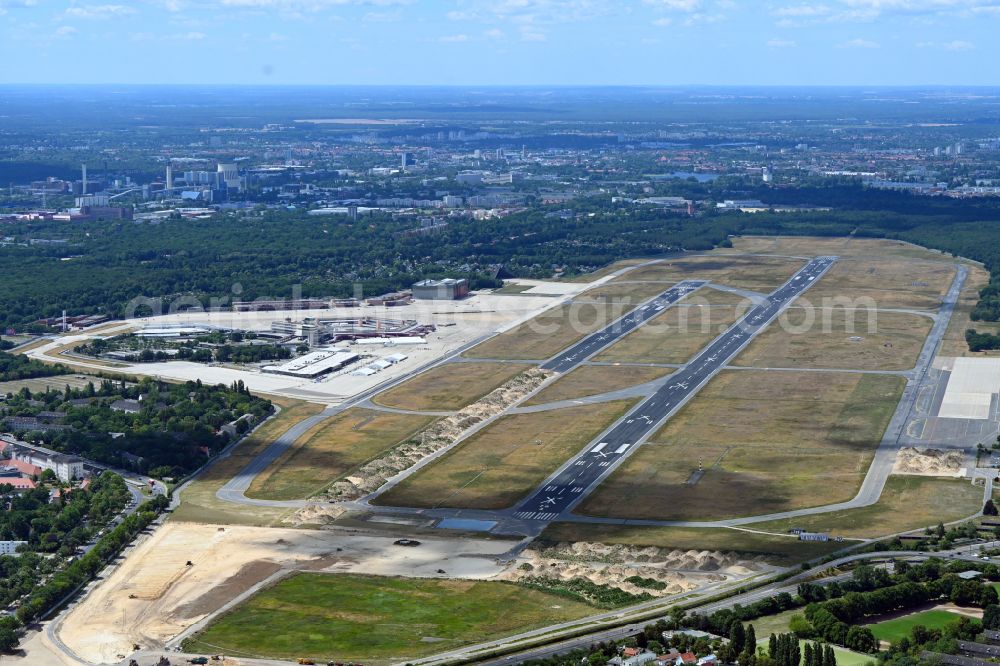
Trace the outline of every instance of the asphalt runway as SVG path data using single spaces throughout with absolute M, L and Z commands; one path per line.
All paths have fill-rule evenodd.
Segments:
M 669 382 L 632 410 L 586 449 L 565 464 L 514 511 L 514 516 L 520 520 L 550 521 L 569 510 L 585 496 L 670 416 L 701 389 L 708 380 L 724 367 L 750 342 L 755 335 L 777 317 L 787 305 L 807 289 L 836 261 L 836 257 L 819 257 L 810 261 L 763 302 L 749 310 L 747 314 L 701 351 L 686 365 L 671 376 Z M 577 346 L 590 342 L 589 337 Z
M 589 335 L 568 349 L 563 351 L 542 365 L 542 369 L 563 373 L 577 367 L 580 363 L 634 330 L 689 294 L 705 285 L 708 281 L 698 280 L 685 280 L 666 290 L 635 310 L 598 331 Z

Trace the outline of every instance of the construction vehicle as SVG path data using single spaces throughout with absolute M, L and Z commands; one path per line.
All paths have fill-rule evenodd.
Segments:
M 315 661 L 311 659 L 305 658 L 299 658 L 298 660 L 298 664 L 303 665 L 315 666 Z
M 189 663 L 194 664 L 200 665 L 204 665 L 208 663 L 208 658 L 203 656 L 201 657 L 196 657 L 189 660 Z

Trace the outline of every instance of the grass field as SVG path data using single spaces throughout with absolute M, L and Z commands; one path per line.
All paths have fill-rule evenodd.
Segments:
M 496 509 L 510 507 L 525 496 L 561 465 L 624 413 L 635 401 L 618 401 L 533 413 L 504 416 L 470 437 L 441 458 L 405 480 L 378 498 L 376 503 L 382 505 L 432 508 L 437 507 Z
M 562 281 L 575 283 L 586 282 L 591 282 L 606 276 L 618 270 L 641 264 L 651 260 L 649 259 L 635 258 L 616 261 L 589 273 L 566 278 Z
M 358 408 L 352 408 L 318 424 L 308 431 L 268 468 L 256 477 L 246 493 L 249 498 L 283 500 L 307 498 L 321 491 L 332 483 L 430 424 L 435 417 L 392 413 Z
M 458 410 L 472 403 L 532 366 L 524 364 L 496 363 L 451 363 L 435 367 L 373 398 L 373 402 L 385 406 L 400 409 L 438 411 Z
M 905 382 L 900 377 L 843 373 L 724 371 L 711 380 L 701 393 L 615 471 L 577 510 L 585 515 L 655 519 L 717 519 L 755 515 L 832 503 L 852 498 L 865 475 L 875 449 L 897 403 Z M 706 473 L 694 484 L 687 483 L 701 463 Z
M 876 656 L 856 652 L 834 645 L 833 649 L 836 656 L 837 666 L 865 666 L 869 664 L 877 664 Z M 757 641 L 757 645 L 767 650 L 769 633 L 788 633 L 787 620 L 784 621 L 784 629 L 769 629 L 773 625 L 768 621 L 779 616 L 766 616 L 744 624 L 754 626 L 756 635 L 765 636 Z M 802 609 L 798 609 L 781 614 L 782 616 L 796 614 L 802 614 Z M 804 652 L 804 645 L 814 641 L 799 640 L 800 650 Z
M 525 406 L 541 404 L 590 396 L 617 390 L 644 383 L 663 377 L 675 371 L 670 368 L 662 368 L 635 366 L 612 366 L 584 365 L 576 368 L 547 387 L 524 403 Z
M 839 259 L 796 303 L 808 302 L 815 306 L 823 306 L 825 299 L 847 299 L 853 302 L 865 301 L 879 308 L 900 308 L 922 310 L 933 310 L 939 306 L 955 275 L 955 268 L 948 263 L 907 258 L 882 257 L 878 258 L 856 257 Z
M 865 238 L 857 237 L 774 236 L 741 236 L 732 238 L 733 248 L 716 251 L 720 253 L 760 253 L 782 255 L 809 256 L 834 255 L 841 257 L 894 257 L 913 258 L 933 261 L 950 262 L 954 260 L 940 252 L 923 248 L 898 240 Z
M 590 289 L 575 296 L 574 300 L 579 302 L 590 301 L 617 302 L 629 304 L 634 306 L 651 298 L 666 290 L 671 285 L 657 282 L 610 282 L 603 285 Z M 627 276 L 621 279 L 626 280 Z
M 735 359 L 734 365 L 761 367 L 790 367 L 875 370 L 907 370 L 913 368 L 932 324 L 931 318 L 913 314 L 868 310 L 849 312 L 843 308 L 828 309 L 793 307 L 781 315 L 776 323 L 765 330 Z
M 958 614 L 943 610 L 932 609 L 868 625 L 877 640 L 893 643 L 910 634 L 913 628 L 919 624 L 929 629 L 940 629 L 962 617 Z
M 980 267 L 976 266 L 970 266 L 969 273 L 954 310 L 947 330 L 942 342 L 939 354 L 943 356 L 989 356 L 1000 355 L 1000 351 L 990 351 L 973 353 L 969 351 L 965 338 L 965 331 L 971 328 L 980 332 L 987 333 L 1000 334 L 1000 324 L 993 322 L 973 322 L 970 315 L 979 299 L 979 291 L 989 283 L 989 272 Z
M 564 522 L 554 522 L 541 535 L 541 541 L 553 543 L 566 542 L 592 542 L 610 544 L 621 544 L 640 547 L 649 546 L 682 550 L 705 550 L 737 553 L 746 556 L 759 557 L 770 563 L 785 566 L 829 554 L 843 548 L 845 544 L 832 542 L 803 542 L 791 536 L 766 534 L 725 528 L 702 528 L 625 526 Z
M 242 505 L 221 501 L 216 496 L 216 492 L 275 439 L 296 423 L 323 410 L 323 405 L 301 401 L 281 398 L 271 400 L 282 408 L 278 415 L 267 420 L 233 450 L 227 457 L 219 459 L 192 482 L 184 488 L 180 505 L 172 514 L 170 519 L 185 522 L 263 526 L 275 525 L 292 510 Z
M 879 502 L 871 506 L 792 519 L 753 524 L 755 528 L 770 531 L 783 532 L 794 527 L 815 531 L 829 531 L 836 535 L 855 538 L 874 538 L 963 519 L 976 513 L 982 506 L 983 490 L 965 480 L 915 476 L 894 475 L 889 477 Z
M 770 292 L 791 277 L 805 262 L 799 259 L 769 256 L 737 256 L 718 253 L 668 260 L 662 263 L 635 269 L 611 281 L 644 280 L 674 282 L 684 279 L 706 279 L 716 283 L 756 291 Z
M 590 333 L 602 328 L 627 312 L 630 308 L 617 303 L 575 303 L 571 302 L 547 311 L 516 327 L 487 340 L 462 354 L 470 358 L 495 358 L 508 360 L 531 359 L 546 359 Z
M 671 307 L 595 356 L 594 360 L 616 362 L 683 363 L 733 323 L 744 311 L 740 306 L 717 306 L 708 307 Z M 691 298 L 697 298 L 700 292 L 695 292 Z
M 99 386 L 102 380 L 98 377 L 77 374 L 38 378 L 0 382 L 0 395 L 19 392 L 23 388 L 27 388 L 33 393 L 43 393 L 48 389 L 62 393 L 67 385 L 75 389 L 86 388 L 87 384 L 93 382 L 95 386 Z
M 184 650 L 279 659 L 312 658 L 323 664 L 328 658 L 340 661 L 363 660 L 365 664 L 403 661 L 501 637 L 557 622 L 573 620 L 595 612 L 593 607 L 561 597 L 500 582 L 374 577 L 338 574 L 299 573 L 265 589 L 184 643 Z

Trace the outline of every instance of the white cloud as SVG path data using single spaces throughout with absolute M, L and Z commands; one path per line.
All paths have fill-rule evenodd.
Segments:
M 855 49 L 875 49 L 880 48 L 880 44 L 874 41 L 858 38 L 856 38 L 845 42 L 838 44 L 838 48 Z
M 445 36 L 440 37 L 438 41 L 445 43 L 462 43 L 470 41 L 470 37 L 465 34 L 458 34 Z
M 919 48 L 925 48 L 942 50 L 956 52 L 970 51 L 975 49 L 975 45 L 970 42 L 962 40 L 954 40 L 945 42 L 920 42 L 915 45 Z
M 78 29 L 72 26 L 64 25 L 57 28 L 54 33 L 54 36 L 58 38 L 68 38 L 73 36 L 78 33 Z
M 672 25 L 674 19 L 667 17 L 662 17 L 653 21 L 653 25 L 662 27 L 666 27 Z
M 800 27 L 804 25 L 823 23 L 846 23 L 873 22 L 881 19 L 896 17 L 925 18 L 960 16 L 968 17 L 983 14 L 1000 13 L 1000 0 L 837 0 L 829 1 L 822 3 L 805 2 L 778 6 L 771 10 L 771 14 L 781 19 L 778 24 L 784 27 Z
M 702 4 L 701 0 L 644 0 L 645 4 L 661 9 L 669 11 L 686 12 L 691 13 L 700 9 Z
M 774 38 L 767 41 L 767 47 L 776 49 L 780 48 L 793 48 L 797 46 L 797 42 L 790 40 L 778 39 Z
M 66 17 L 74 19 L 91 19 L 100 20 L 131 15 L 136 13 L 135 9 L 128 6 L 117 4 L 103 4 L 101 5 L 80 5 L 67 8 L 64 13 Z
M 184 33 L 178 33 L 168 36 L 167 39 L 178 41 L 194 42 L 203 40 L 208 37 L 205 33 L 196 31 L 191 31 Z

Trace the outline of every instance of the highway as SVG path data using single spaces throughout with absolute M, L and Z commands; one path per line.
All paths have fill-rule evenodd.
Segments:
M 737 322 L 695 356 L 689 363 L 671 376 L 669 381 L 620 420 L 583 451 L 562 466 L 515 510 L 514 516 L 521 520 L 550 521 L 567 512 L 629 455 L 747 345 L 754 336 L 778 316 L 787 306 L 817 280 L 836 261 L 836 257 L 819 257 L 810 261 L 763 302 L 753 307 Z
M 639 307 L 634 311 L 622 317 L 600 330 L 589 335 L 568 349 L 563 351 L 542 365 L 542 369 L 562 373 L 569 371 L 576 367 L 583 361 L 628 334 L 689 294 L 707 284 L 705 280 L 685 280 L 668 289 Z

